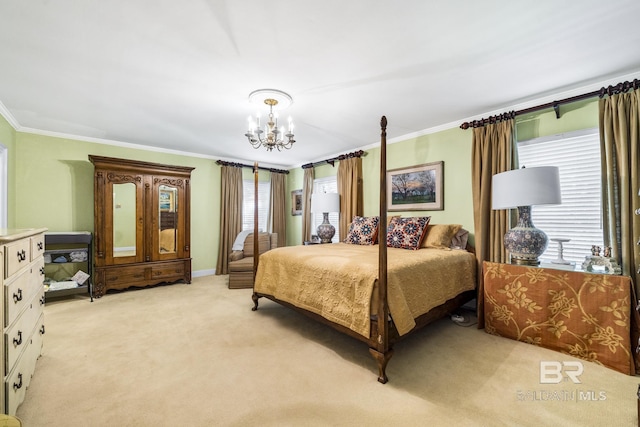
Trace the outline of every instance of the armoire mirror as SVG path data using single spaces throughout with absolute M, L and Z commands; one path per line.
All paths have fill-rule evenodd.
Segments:
M 136 187 L 133 182 L 113 184 L 113 257 L 136 256 Z
M 178 189 L 164 184 L 158 187 L 158 208 L 159 210 L 158 214 L 160 219 L 158 226 L 159 238 L 159 249 L 161 253 L 172 253 L 176 252 L 177 234 L 178 194 Z

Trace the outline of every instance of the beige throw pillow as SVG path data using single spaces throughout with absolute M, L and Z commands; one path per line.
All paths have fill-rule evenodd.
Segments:
M 427 228 L 425 237 L 421 247 L 426 248 L 435 248 L 448 249 L 450 248 L 452 239 L 463 226 L 459 224 L 430 224 Z

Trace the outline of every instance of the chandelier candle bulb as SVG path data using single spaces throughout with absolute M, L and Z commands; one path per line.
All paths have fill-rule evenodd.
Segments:
M 253 127 L 252 118 L 250 115 L 248 118 L 248 133 L 252 134 L 253 132 Z

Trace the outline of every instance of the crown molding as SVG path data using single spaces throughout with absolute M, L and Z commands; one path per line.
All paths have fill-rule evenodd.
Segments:
M 145 151 L 156 152 L 195 158 L 200 158 L 212 160 L 220 160 L 237 163 L 247 162 L 247 159 L 239 159 L 208 155 L 196 153 L 137 144 L 114 140 L 92 137 L 87 137 L 74 135 L 23 127 L 17 131 L 21 132 L 28 133 L 58 138 L 76 140 L 76 141 L 108 145 Z M 283 169 L 283 166 L 274 164 L 260 163 L 260 165 L 271 168 Z
M 15 118 L 1 101 L 0 102 L 0 115 L 2 115 L 7 121 L 16 131 L 21 127 Z
M 634 79 L 640 79 L 640 71 L 628 74 L 610 78 L 594 83 L 565 91 L 552 94 L 521 103 L 508 106 L 440 125 L 435 126 L 414 132 L 387 139 L 388 145 L 460 127 L 460 123 L 469 122 L 489 116 L 500 114 L 506 111 L 521 110 L 548 103 L 560 99 L 564 99 L 598 90 L 603 87 Z M 147 151 L 158 152 L 191 157 L 242 163 L 247 159 L 225 158 L 202 154 L 162 148 L 93 137 L 82 137 L 75 135 L 22 127 L 0 100 L 0 113 L 17 132 L 21 132 L 94 143 L 130 148 Z M 291 170 L 303 165 L 283 165 L 260 163 L 268 167 Z M 353 150 L 365 150 L 380 147 L 380 141 L 354 148 Z

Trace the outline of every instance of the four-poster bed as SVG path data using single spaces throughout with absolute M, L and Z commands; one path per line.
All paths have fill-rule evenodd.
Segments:
M 254 258 L 254 273 L 253 310 L 257 311 L 259 298 L 264 297 L 302 313 L 366 343 L 378 366 L 378 382 L 387 383 L 386 366 L 393 353 L 393 344 L 410 333 L 449 314 L 476 296 L 476 264 L 474 254 L 464 250 L 434 249 L 407 250 L 387 247 L 387 229 L 381 225 L 378 245 L 359 245 L 343 243 L 278 248 Z M 380 187 L 380 203 L 379 224 L 387 225 L 386 116 L 381 119 Z M 254 225 L 257 230 L 257 196 L 254 211 Z M 254 167 L 255 182 L 257 194 L 257 162 Z

